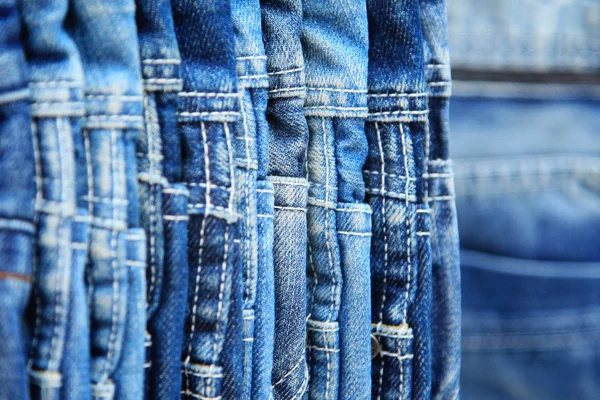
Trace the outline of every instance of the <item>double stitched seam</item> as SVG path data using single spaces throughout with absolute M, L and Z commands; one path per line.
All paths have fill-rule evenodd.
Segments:
M 206 233 L 206 220 L 209 215 L 205 215 L 202 219 L 200 235 L 198 258 L 198 264 L 196 274 L 194 294 L 192 309 L 192 320 L 188 348 L 188 354 L 185 361 L 185 365 L 189 367 L 192 353 L 193 340 L 195 332 L 197 319 L 197 314 L 200 280 L 200 276 L 202 269 L 202 258 L 204 250 L 205 237 Z M 210 182 L 210 174 L 208 150 L 208 142 L 205 123 L 201 121 L 201 132 L 203 145 L 205 176 L 206 182 Z M 210 185 L 207 185 L 206 190 L 206 208 L 210 208 Z M 186 382 L 186 389 L 190 388 L 188 368 L 185 368 Z
M 61 298 L 64 294 L 60 286 L 61 281 L 60 274 L 56 271 L 56 275 L 55 289 L 56 293 L 55 298 L 54 321 L 50 352 L 49 369 L 53 371 L 53 363 L 57 364 L 55 368 L 58 369 L 60 364 L 60 359 L 59 355 L 60 351 L 57 347 L 57 342 L 59 334 L 59 326 L 61 315 L 64 311 L 61 302 Z M 62 119 L 58 118 L 54 121 L 56 121 L 59 168 L 59 185 L 63 195 L 67 193 L 66 188 L 64 154 L 69 154 L 73 150 L 69 148 L 63 149 L 63 140 L 68 140 L 64 137 L 60 137 L 65 134 L 65 129 L 60 126 Z M 63 250 L 67 245 L 67 251 L 71 251 L 69 238 L 66 239 L 68 244 L 61 242 L 66 229 L 65 222 L 65 216 L 61 214 L 58 230 L 58 258 L 60 261 L 63 257 Z M 68 201 L 68 199 L 60 199 L 63 201 Z
M 325 221 L 325 242 L 329 268 L 332 275 L 330 309 L 330 318 L 333 318 L 334 308 L 335 304 L 337 307 L 336 292 L 336 287 L 337 285 L 330 247 L 329 226 L 328 219 L 329 221 L 328 209 L 324 207 Z M 325 203 L 329 203 L 329 157 L 327 153 L 328 148 L 327 143 L 327 138 L 324 118 L 322 118 L 323 140 L 323 149 L 325 160 Z M 327 362 L 326 375 L 325 400 L 329 399 L 329 390 L 331 373 L 330 358 L 329 352 L 327 350 L 326 355 Z M 327 339 L 325 342 L 327 347 Z
M 250 145 L 248 133 L 247 118 L 244 104 L 242 97 L 240 100 L 241 105 L 240 109 L 241 109 L 242 122 L 244 131 L 244 135 L 243 137 L 246 156 L 247 167 L 249 171 L 251 166 L 250 151 Z M 247 175 L 243 182 L 244 190 L 244 195 L 248 208 L 250 204 L 249 185 L 250 172 L 243 172 Z M 247 242 L 242 245 L 245 260 L 251 260 L 251 254 L 248 254 L 249 248 Z M 246 213 L 244 213 L 246 217 L 246 222 L 251 230 L 255 229 L 251 222 L 250 212 Z M 244 290 L 244 299 L 248 299 L 250 296 L 250 285 L 246 284 Z M 252 263 L 249 262 L 250 269 L 249 274 L 249 281 L 253 281 L 257 278 L 255 276 L 251 276 L 253 272 Z M 248 57 L 243 59 L 249 59 Z
M 155 224 L 156 220 L 155 216 L 156 212 L 154 191 L 155 187 L 154 183 L 149 182 L 149 198 L 150 204 L 149 227 L 150 257 L 150 285 L 146 302 L 153 301 L 157 278 L 156 257 L 156 251 Z M 145 109 L 146 131 L 147 143 L 148 149 L 147 149 L 149 164 L 149 170 L 154 174 L 154 158 L 149 156 L 153 153 L 153 138 L 149 110 L 150 105 L 148 96 L 144 96 Z
M 89 130 L 85 127 L 83 127 L 85 155 L 86 161 L 87 182 L 88 188 L 88 198 L 94 198 L 93 173 L 91 148 Z M 88 263 L 86 270 L 88 277 L 87 281 L 88 285 L 87 302 L 88 309 L 91 309 L 91 305 L 94 288 L 93 278 L 91 272 L 91 263 Z M 88 215 L 89 221 L 85 221 L 90 224 L 94 218 L 93 214 L 94 210 L 94 202 L 88 202 Z M 93 241 L 92 232 L 90 232 L 90 241 Z
M 42 163 L 40 150 L 39 135 L 36 122 L 32 121 L 31 124 L 31 128 L 33 140 L 33 144 L 35 167 L 36 198 L 35 201 L 35 218 L 34 222 L 36 227 L 38 226 L 40 215 L 40 209 L 42 206 L 43 200 L 42 169 Z M 39 341 L 39 332 L 41 321 L 41 311 L 40 296 L 35 296 L 35 309 L 36 314 L 33 338 L 32 343 L 32 348 L 36 348 Z M 39 262 L 37 252 L 34 252 L 34 264 L 33 269 L 34 277 L 36 276 Z M 35 245 L 37 248 L 39 238 L 35 234 Z M 29 359 L 29 368 L 31 368 L 33 360 Z
M 411 278 L 411 249 L 412 241 L 410 236 L 411 234 L 410 224 L 411 226 L 408 194 L 409 188 L 409 173 L 407 153 L 407 142 L 402 124 L 399 123 L 400 132 L 402 143 L 402 148 L 404 161 L 404 165 L 406 177 L 405 192 L 405 201 L 407 246 L 407 279 L 405 289 L 406 293 L 405 302 L 405 306 L 403 312 L 403 319 L 406 324 L 407 316 Z M 402 361 L 399 359 L 400 373 L 400 394 L 404 393 L 404 367 Z
M 118 248 L 117 247 L 117 230 L 114 226 L 111 233 L 111 249 L 114 252 L 111 257 L 111 266 L 113 273 L 113 297 L 111 326 L 108 345 L 108 353 L 104 365 L 103 380 L 107 380 L 109 376 L 109 372 L 110 364 L 114 355 L 117 337 L 117 327 L 119 316 L 119 295 L 120 285 L 119 285 L 117 269 L 118 268 L 117 261 Z M 111 148 L 112 160 L 111 164 L 112 180 L 112 193 L 111 198 L 115 199 L 116 195 L 117 177 L 116 163 L 118 154 L 116 135 L 116 131 L 111 129 Z M 112 210 L 112 219 L 116 221 L 116 204 L 113 204 Z
M 385 159 L 381 134 L 378 122 L 375 122 L 375 126 L 377 135 L 378 149 L 380 154 L 381 170 L 381 186 L 382 208 L 382 226 L 384 238 L 384 271 L 383 286 L 379 316 L 378 330 L 383 321 L 383 312 L 386 300 L 387 284 L 388 256 L 388 245 L 386 213 L 386 204 L 385 181 L 386 172 L 385 167 Z M 378 393 L 377 400 L 381 399 L 385 363 L 385 359 L 382 359 L 379 374 Z

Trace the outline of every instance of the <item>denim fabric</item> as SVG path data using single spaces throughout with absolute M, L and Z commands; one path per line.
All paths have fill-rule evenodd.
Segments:
M 305 353 L 306 331 L 306 298 L 307 224 L 306 213 L 308 190 L 306 167 L 306 154 L 308 138 L 308 129 L 303 109 L 306 92 L 303 57 L 300 39 L 302 18 L 301 0 L 262 0 L 261 4 L 263 37 L 267 59 L 267 74 L 269 80 L 267 114 L 269 134 L 269 153 L 268 174 L 274 190 L 273 253 L 274 272 L 275 318 L 272 381 L 274 399 L 301 399 L 307 389 L 308 375 Z
M 29 393 L 27 375 L 27 350 L 29 345 L 27 337 L 27 326 L 23 321 L 30 294 L 33 278 L 34 202 L 36 193 L 33 142 L 30 126 L 31 122 L 28 100 L 30 94 L 27 88 L 28 80 L 23 47 L 19 40 L 21 32 L 21 24 L 15 1 L 9 0 L 1 0 L 0 5 L 0 56 L 4 71 L 0 76 L 0 168 L 4 176 L 0 181 L 0 258 L 2 262 L 0 269 L 0 313 L 3 317 L 0 321 L 0 376 L 2 380 L 0 387 L 0 398 L 29 399 Z
M 231 354 L 224 355 L 224 343 L 237 334 L 228 329 L 230 320 L 234 320 L 241 338 L 241 307 L 236 303 L 232 308 L 231 299 L 239 297 L 231 291 L 242 289 L 235 282 L 240 264 L 236 261 L 234 239 L 238 237 L 235 188 L 235 155 L 233 145 L 233 126 L 239 118 L 239 98 L 236 75 L 235 42 L 230 2 L 222 0 L 203 2 L 178 0 L 172 1 L 176 35 L 179 43 L 182 61 L 183 90 L 178 97 L 178 117 L 181 140 L 182 168 L 182 180 L 189 189 L 188 261 L 190 268 L 182 360 L 183 398 L 219 398 L 225 389 L 237 391 L 241 387 L 242 377 L 238 370 L 232 370 Z M 231 317 L 230 308 L 238 311 L 240 315 Z
M 454 99 L 451 108 L 453 139 L 450 146 L 455 160 L 456 198 L 461 242 L 462 304 L 462 346 L 461 395 L 463 399 L 596 399 L 599 388 L 597 374 L 600 364 L 598 310 L 599 213 L 598 188 L 600 101 L 598 42 L 600 3 L 581 0 L 546 2 L 504 0 L 475 2 L 460 0 L 448 3 L 450 38 L 456 83 L 453 87 Z
M 177 92 L 181 90 L 180 66 L 181 62 L 175 31 L 170 0 L 153 1 L 137 0 L 136 18 L 138 27 L 142 76 L 144 89 L 144 129 L 137 143 L 137 175 L 139 186 L 141 223 L 148 236 L 146 277 L 147 281 L 148 319 L 146 342 L 146 395 L 152 399 L 174 398 L 180 395 L 181 387 L 181 376 L 180 372 L 187 277 L 187 264 L 182 262 L 181 255 L 185 254 L 187 241 L 182 240 L 181 231 L 186 231 L 187 202 L 182 195 L 182 188 L 168 185 L 164 176 L 163 161 L 165 156 L 172 160 L 180 152 L 179 145 L 167 147 L 163 157 L 163 137 L 167 140 L 177 135 L 176 116 Z M 171 242 L 168 255 L 165 246 L 167 224 L 179 242 Z M 170 173 L 171 183 L 179 182 L 180 178 Z M 165 221 L 161 211 L 168 212 L 170 216 Z M 174 168 L 171 161 L 168 167 Z M 170 205 L 162 203 L 168 200 Z
M 90 344 L 89 317 L 87 305 L 87 290 L 85 278 L 85 270 L 88 253 L 89 225 L 88 220 L 87 207 L 78 209 L 72 225 L 72 260 L 71 283 L 69 305 L 69 313 L 65 336 L 65 346 L 61 368 L 62 378 L 62 386 L 59 399 L 90 399 Z M 87 183 L 87 171 L 85 160 L 79 160 L 76 156 L 76 174 L 80 176 L 83 171 Z M 78 137 L 73 137 L 76 144 L 76 154 L 81 153 L 85 154 L 82 148 L 83 137 L 80 130 Z M 78 203 L 88 204 L 87 200 L 78 196 Z
M 143 391 L 145 353 L 144 349 L 146 317 L 146 236 L 144 230 L 140 228 L 130 228 L 126 235 L 126 273 L 128 290 L 126 304 L 127 318 L 123 336 L 124 348 L 114 375 L 115 391 L 115 399 L 138 399 L 142 397 Z
M 425 146 L 425 157 L 427 161 L 427 174 L 425 180 L 425 196 L 431 210 L 431 251 L 433 287 L 431 309 L 432 399 L 459 399 L 460 351 L 460 272 L 458 234 L 452 166 L 449 156 L 449 131 L 448 120 L 451 85 L 445 0 L 421 0 L 421 16 L 425 45 L 425 71 L 429 92 L 429 109 L 428 130 Z
M 544 84 L 551 95 L 549 99 L 525 99 L 522 95 L 536 96 L 536 88 L 523 92 L 518 87 L 512 98 L 480 88 L 489 98 L 472 98 L 469 93 L 462 97 L 460 90 L 452 105 L 453 129 L 452 153 L 455 160 L 457 205 L 460 225 L 463 309 L 461 393 L 464 399 L 561 399 L 594 399 L 599 389 L 595 372 L 600 364 L 598 340 L 599 329 L 598 262 L 600 255 L 597 244 L 600 239 L 598 197 L 599 183 L 597 126 L 600 122 L 600 102 L 570 99 L 575 90 L 565 98 Z M 483 133 L 487 136 L 485 141 L 475 140 Z
M 365 187 L 362 177 L 362 170 L 367 154 L 367 141 L 364 129 L 364 119 L 367 113 L 368 36 L 366 2 L 348 1 L 334 7 L 315 1 L 304 1 L 302 41 L 306 69 L 307 97 L 304 109 L 309 129 L 308 160 L 309 195 L 308 202 L 308 259 L 307 267 L 309 318 L 307 324 L 308 337 L 307 350 L 310 376 L 309 399 L 370 398 L 369 392 L 361 389 L 370 385 L 369 369 L 360 366 L 369 365 L 371 350 L 369 323 L 370 309 L 369 278 L 369 234 L 364 232 L 369 226 L 370 213 L 368 205 L 362 203 L 365 197 Z M 357 236 L 359 247 L 352 249 L 353 258 L 343 254 L 340 241 L 349 236 Z M 354 288 L 345 286 L 355 280 L 364 285 L 356 292 L 348 292 Z M 346 310 L 350 306 L 354 306 L 351 314 Z M 365 254 L 356 253 L 360 248 Z M 352 227 L 352 221 L 360 223 Z M 340 317 L 343 308 L 345 318 Z
M 32 98 L 32 120 L 37 188 L 36 207 L 37 211 L 35 264 L 34 269 L 34 315 L 32 319 L 32 340 L 29 364 L 31 396 L 35 399 L 53 399 L 59 397 L 62 384 L 61 366 L 67 366 L 70 360 L 63 360 L 64 348 L 71 345 L 65 339 L 69 319 L 77 314 L 77 308 L 84 304 L 74 304 L 75 309 L 70 309 L 70 295 L 72 276 L 72 225 L 76 210 L 74 136 L 80 136 L 80 125 L 78 120 L 83 114 L 83 80 L 81 64 L 76 46 L 64 29 L 68 1 L 41 2 L 33 0 L 20 2 L 25 52 L 29 69 Z
M 257 186 L 257 226 L 258 248 L 257 255 L 259 274 L 257 275 L 255 309 L 254 342 L 252 360 L 252 389 L 251 398 L 256 400 L 272 398 L 271 378 L 273 365 L 273 352 L 275 317 L 275 297 L 273 260 L 274 210 L 274 192 L 272 184 L 268 181 L 258 181 Z
M 259 1 L 232 0 L 232 12 L 236 42 L 237 68 L 241 102 L 241 118 L 234 128 L 234 145 L 236 153 L 236 179 L 237 187 L 240 239 L 240 256 L 243 273 L 243 399 L 252 399 L 255 347 L 262 352 L 265 347 L 262 342 L 272 342 L 273 328 L 273 319 L 257 324 L 264 329 L 256 331 L 257 313 L 272 318 L 271 313 L 260 312 L 257 308 L 268 307 L 268 299 L 257 302 L 257 289 L 259 276 L 270 277 L 268 284 L 273 285 L 272 266 L 259 262 L 258 255 L 265 251 L 264 246 L 271 248 L 271 244 L 258 239 L 257 200 L 261 194 L 257 192 L 259 183 L 264 186 L 267 173 L 268 161 L 268 135 L 266 121 L 267 90 L 266 59 L 262 38 L 261 17 Z M 270 391 L 270 380 L 262 380 L 258 377 L 256 392 L 268 399 Z M 267 357 L 272 358 L 272 353 L 256 353 L 256 364 L 262 364 Z M 260 365 L 255 365 L 262 375 L 270 377 L 271 372 Z
M 132 306 L 128 300 L 143 298 L 143 285 L 135 284 L 129 287 L 131 269 L 127 264 L 127 235 L 135 235 L 134 231 L 128 232 L 128 216 L 133 227 L 138 226 L 135 181 L 130 172 L 135 162 L 134 145 L 143 122 L 142 113 L 141 81 L 133 1 L 125 0 L 105 1 L 73 1 L 70 13 L 70 30 L 78 46 L 84 69 L 85 116 L 83 132 L 88 170 L 88 191 L 90 227 L 90 256 L 87 273 L 90 325 L 91 369 L 92 398 L 107 399 L 126 394 L 128 399 L 142 397 L 143 381 L 139 378 L 143 372 L 143 364 L 130 365 L 127 360 L 140 358 L 145 350 L 138 339 L 144 328 L 137 313 L 132 314 Z
M 373 211 L 373 234 L 371 250 L 372 328 L 374 351 L 372 366 L 372 397 L 388 399 L 431 398 L 431 329 L 429 312 L 431 305 L 431 252 L 429 239 L 430 211 L 425 200 L 424 174 L 426 170 L 426 147 L 428 111 L 427 106 L 428 95 L 424 69 L 424 38 L 421 23 L 421 4 L 417 1 L 408 0 L 403 2 L 379 1 L 367 1 L 369 20 L 369 92 L 366 130 L 369 143 L 369 153 L 364 173 L 368 201 Z

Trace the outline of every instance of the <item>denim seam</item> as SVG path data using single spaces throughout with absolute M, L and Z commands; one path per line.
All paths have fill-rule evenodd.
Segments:
M 185 361 L 186 365 L 189 367 L 192 353 L 192 343 L 195 332 L 197 319 L 197 313 L 199 294 L 200 278 L 200 274 L 202 270 L 202 257 L 204 250 L 204 246 L 206 230 L 206 225 L 207 215 L 202 219 L 198 255 L 198 266 L 197 266 L 195 283 L 194 296 L 192 307 L 192 317 L 188 348 L 188 354 Z M 210 168 L 208 152 L 208 142 L 206 130 L 204 122 L 201 122 L 201 132 L 203 147 L 204 158 L 205 178 L 207 182 L 210 182 Z M 210 196 L 210 184 L 206 189 L 206 209 L 208 210 L 211 205 Z M 186 378 L 185 387 L 189 389 L 190 386 L 188 368 L 185 368 Z
M 277 382 L 273 383 L 271 387 L 274 388 L 284 382 L 289 375 L 293 373 L 298 367 L 302 365 L 302 363 L 305 359 L 305 355 L 303 353 L 302 355 L 296 364 L 285 374 L 280 378 Z
M 146 83 L 153 84 L 151 83 L 160 84 L 180 84 L 184 81 L 183 80 L 178 78 L 147 78 L 143 79 L 143 82 Z
M 33 223 L 16 218 L 0 218 L 0 229 L 5 230 L 17 231 L 21 231 L 32 234 L 35 233 L 35 226 Z
M 142 64 L 153 65 L 177 65 L 181 64 L 181 60 L 179 59 L 144 59 L 143 61 L 142 59 Z
M 238 77 L 238 79 L 247 80 L 255 80 L 264 79 L 268 78 L 268 75 L 264 74 L 256 74 L 252 75 L 245 75 Z
M 206 97 L 225 98 L 233 97 L 235 98 L 239 97 L 239 93 L 216 92 L 204 92 L 193 91 L 189 92 L 179 92 L 178 95 L 180 97 L 198 97 L 202 98 Z
M 154 301 L 154 293 L 157 281 L 156 254 L 156 245 L 155 228 L 156 212 L 154 191 L 156 184 L 152 182 L 148 182 L 149 188 L 150 213 L 149 220 L 150 264 L 150 282 L 147 299 L 146 300 L 146 306 L 150 301 Z M 154 159 L 149 157 L 153 152 L 153 133 L 150 121 L 150 106 L 149 97 L 147 94 L 144 98 L 144 112 L 145 126 L 146 128 L 145 133 L 147 141 L 148 151 L 149 170 L 154 174 Z
M 295 87 L 283 88 L 275 89 L 271 89 L 267 91 L 267 94 L 272 94 L 289 92 L 304 91 L 307 89 L 303 86 L 297 86 Z
M 35 174 L 34 180 L 36 188 L 35 208 L 34 219 L 34 224 L 33 228 L 37 227 L 39 222 L 40 214 L 37 210 L 42 206 L 43 202 L 42 181 L 41 182 L 42 172 L 42 163 L 40 150 L 39 137 L 37 126 L 32 119 L 30 123 L 32 137 L 34 158 Z M 39 327 L 41 323 L 41 306 L 39 296 L 35 296 L 35 318 L 32 343 L 32 348 L 37 348 Z M 35 277 L 38 266 L 38 259 L 37 252 L 34 252 L 33 261 L 33 277 Z M 34 234 L 34 246 L 37 246 L 38 239 L 37 234 Z M 31 369 L 34 360 L 29 359 L 28 364 L 28 369 Z
M 117 246 L 117 231 L 113 228 L 111 234 L 111 249 L 115 252 L 111 257 L 111 266 L 113 273 L 113 283 L 112 288 L 113 290 L 111 327 L 109 336 L 107 357 L 104 362 L 104 370 L 102 374 L 102 380 L 105 381 L 109 379 L 109 370 L 115 350 L 117 338 L 117 327 L 119 316 L 118 304 L 119 300 L 119 283 L 116 275 L 117 273 L 117 255 L 118 251 Z M 111 197 L 115 199 L 116 174 L 117 172 L 114 164 L 117 159 L 118 155 L 117 143 L 115 130 L 111 130 L 111 149 L 112 161 L 111 165 L 112 179 L 112 192 Z M 116 219 L 115 214 L 116 204 L 112 207 L 113 220 Z
M 406 292 L 405 305 L 403 312 L 403 318 L 406 323 L 407 318 L 409 298 L 411 282 L 411 247 L 412 243 L 411 234 L 411 226 L 409 204 L 409 193 L 408 195 L 409 185 L 405 183 L 405 201 L 406 215 L 405 219 L 407 240 L 407 247 L 406 251 L 407 257 L 407 281 L 405 287 Z M 407 183 L 409 179 L 409 174 L 407 152 L 407 143 L 403 126 L 400 122 L 399 124 L 400 134 L 401 135 L 402 149 L 404 161 L 404 166 L 406 177 Z M 401 382 L 402 380 L 402 374 L 401 376 Z
M 325 242 L 329 267 L 332 274 L 330 309 L 331 316 L 333 316 L 334 306 L 338 308 L 336 293 L 337 284 L 335 276 L 334 269 L 329 240 L 329 225 L 328 220 L 329 220 L 327 208 L 324 209 L 325 217 Z M 325 204 L 329 203 L 329 157 L 327 153 L 328 146 L 327 145 L 327 133 L 325 125 L 325 118 L 322 118 L 323 140 L 323 150 L 325 161 Z M 325 398 L 327 399 L 329 393 L 330 379 L 331 375 L 330 356 L 329 352 L 326 352 L 327 365 L 326 370 L 326 375 Z
M 219 116 L 223 116 L 227 117 L 228 116 L 237 117 L 239 116 L 239 112 L 235 111 L 213 111 L 193 112 L 181 111 L 176 113 L 178 114 L 176 115 L 183 117 L 192 117 L 199 116 L 197 117 L 208 116 L 213 116 L 217 117 Z
M 162 192 L 166 194 L 181 195 L 187 197 L 189 197 L 189 191 L 185 190 L 180 190 L 167 187 L 162 190 Z
M 366 95 L 370 98 L 409 98 L 428 97 L 429 93 L 424 92 L 414 93 L 408 93 L 386 92 L 381 92 L 383 93 L 375 92 L 370 92 Z
M 12 103 L 20 101 L 29 99 L 31 95 L 31 90 L 28 88 L 22 88 L 20 89 L 14 90 L 4 93 L 0 93 L 0 105 Z
M 330 87 L 306 86 L 306 91 L 317 91 L 315 92 L 323 91 L 330 92 L 351 93 L 366 94 L 368 90 L 354 89 L 349 89 Z
M 244 146 L 247 159 L 247 166 L 250 170 L 250 153 L 248 132 L 247 119 L 245 108 L 242 100 L 243 100 L 241 95 L 241 103 L 242 103 L 240 108 L 242 119 L 242 124 L 244 131 Z M 249 183 L 246 178 L 244 180 L 243 184 L 244 188 L 244 196 L 249 202 Z M 250 285 L 245 285 L 244 292 L 244 299 L 250 298 Z M 246 260 L 250 260 L 251 258 L 248 253 L 248 245 L 243 246 L 244 256 Z M 244 213 L 247 219 L 246 220 L 249 226 L 251 224 L 250 217 L 249 213 Z M 256 276 L 250 278 L 252 282 L 256 281 Z M 248 227 L 254 231 L 255 226 L 250 226 Z M 245 173 L 248 175 L 247 178 L 250 178 L 249 173 Z M 253 269 L 251 265 L 251 274 Z
M 261 55 L 255 55 L 253 56 L 240 56 L 236 57 L 236 60 L 239 61 L 247 60 L 262 59 L 266 60 L 267 58 L 267 56 Z
M 275 76 L 289 74 L 293 73 L 298 72 L 304 71 L 304 67 L 299 67 L 297 68 L 279 71 L 269 72 L 266 74 L 269 76 Z
M 385 178 L 385 159 L 381 134 L 378 122 L 375 122 L 375 126 L 377 135 L 378 150 L 379 150 L 381 166 L 381 174 L 382 220 L 382 226 L 384 238 L 384 271 L 383 286 L 379 316 L 379 326 L 383 321 L 383 312 L 385 304 L 387 288 L 388 253 L 388 245 L 386 213 Z M 377 400 L 381 400 L 383 381 L 383 377 L 385 365 L 385 359 L 383 359 L 380 368 L 379 372 L 378 393 Z
M 224 237 L 224 255 L 221 270 L 220 282 L 218 300 L 217 311 L 216 320 L 217 318 L 216 327 L 216 335 L 218 335 L 221 327 L 221 323 L 220 319 L 223 308 L 223 304 L 225 288 L 225 282 L 226 278 L 227 266 L 229 247 L 229 234 L 230 224 L 226 224 L 225 228 Z M 213 354 L 216 358 L 220 354 L 217 349 L 218 344 L 216 337 L 213 343 Z
M 363 232 L 345 231 L 335 231 L 339 234 L 344 235 L 358 236 L 365 237 L 372 237 L 372 234 L 369 232 Z
M 188 221 L 189 219 L 189 217 L 184 215 L 173 215 L 165 214 L 163 217 L 164 220 L 171 221 Z

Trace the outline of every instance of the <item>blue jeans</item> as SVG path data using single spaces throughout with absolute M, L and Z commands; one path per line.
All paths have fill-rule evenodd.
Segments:
M 113 0 L 106 2 L 73 1 L 70 7 L 71 22 L 67 28 L 77 45 L 83 66 L 84 78 L 84 101 L 86 113 L 83 124 L 83 137 L 88 180 L 89 255 L 87 272 L 88 300 L 90 327 L 90 377 L 92 399 L 140 398 L 143 391 L 143 374 L 145 313 L 140 304 L 145 304 L 145 286 L 142 280 L 140 264 L 145 263 L 145 240 L 139 228 L 139 210 L 136 177 L 131 175 L 135 160 L 135 143 L 143 125 L 142 110 L 142 93 L 138 44 L 133 0 Z
M 189 189 L 188 262 L 190 267 L 182 360 L 183 397 L 192 399 L 199 396 L 212 397 L 241 392 L 241 352 L 242 322 L 240 265 L 236 258 L 237 216 L 235 200 L 235 154 L 233 146 L 233 127 L 240 116 L 240 108 L 237 82 L 234 31 L 229 1 L 215 0 L 202 4 L 186 1 L 173 1 L 173 14 L 182 62 L 183 91 L 179 94 L 177 107 L 182 159 L 181 180 Z M 235 337 L 240 338 L 230 351 L 223 351 L 225 343 L 230 343 Z M 239 301 L 232 305 L 232 299 Z
M 308 285 L 307 355 L 310 375 L 309 398 L 316 399 L 354 398 L 369 399 L 370 372 L 365 366 L 370 364 L 371 347 L 370 332 L 370 246 L 371 210 L 365 202 L 365 187 L 361 172 L 367 156 L 367 140 L 364 128 L 364 119 L 367 114 L 368 35 L 366 2 L 347 2 L 334 6 L 324 6 L 318 1 L 305 1 L 303 5 L 303 20 L 302 42 L 306 68 L 307 96 L 304 108 L 309 130 L 308 159 L 309 196 L 308 201 L 308 261 L 306 270 Z
M 81 137 L 81 118 L 83 114 L 83 78 L 81 61 L 75 44 L 64 28 L 66 1 L 25 1 L 20 3 L 20 11 L 26 36 L 25 53 L 28 63 L 32 105 L 32 124 L 37 189 L 36 204 L 36 243 L 34 269 L 34 302 L 32 320 L 32 340 L 29 359 L 30 392 L 33 399 L 49 399 L 59 397 L 63 392 L 66 398 L 86 392 L 84 388 L 74 388 L 86 375 L 90 359 L 83 358 L 78 362 L 78 354 L 88 346 L 79 349 L 80 340 L 70 340 L 76 330 L 81 329 L 85 336 L 85 306 L 82 257 L 75 253 L 84 250 L 85 239 L 71 229 L 85 218 L 85 211 L 76 217 L 77 206 L 87 206 L 89 199 L 77 197 L 83 193 L 75 184 L 76 174 L 75 151 L 75 141 Z M 74 367 L 83 367 L 82 371 L 71 372 Z
M 268 179 L 273 184 L 274 214 L 273 228 L 274 232 L 273 245 L 275 317 L 272 381 L 274 399 L 298 399 L 303 397 L 308 387 L 308 372 L 305 353 L 307 309 L 306 305 L 307 219 L 308 184 L 306 177 L 306 154 L 308 138 L 308 127 L 303 112 L 306 91 L 303 54 L 300 40 L 302 17 L 302 6 L 299 0 L 261 1 L 263 37 L 267 59 L 267 73 L 269 81 L 267 109 L 266 113 L 269 132 L 269 150 Z
M 0 51 L 3 55 L 5 72 L 0 78 L 0 166 L 4 175 L 0 182 L 0 256 L 3 261 L 0 270 L 0 313 L 4 316 L 0 322 L 0 338 L 3 344 L 0 348 L 0 374 L 2 381 L 0 388 L 0 397 L 27 399 L 29 390 L 27 376 L 27 328 L 23 321 L 31 290 L 33 277 L 34 237 L 35 230 L 34 221 L 35 210 L 34 205 L 36 194 L 33 141 L 30 125 L 31 117 L 28 103 L 29 93 L 27 86 L 28 80 L 23 46 L 20 42 L 21 26 L 15 1 L 5 0 L 0 2 Z

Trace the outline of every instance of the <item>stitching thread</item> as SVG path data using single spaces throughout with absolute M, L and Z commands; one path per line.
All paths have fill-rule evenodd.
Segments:
M 383 287 L 381 301 L 381 306 L 379 314 L 380 325 L 383 320 L 383 310 L 385 305 L 387 288 L 388 253 L 388 245 L 386 213 L 385 178 L 385 161 L 382 140 L 378 122 L 375 122 L 375 125 L 377 136 L 378 149 L 380 154 L 381 170 L 381 182 L 382 204 L 382 227 L 384 238 L 384 270 Z M 378 394 L 377 399 L 380 400 L 381 398 L 383 381 L 383 377 L 385 365 L 385 360 L 383 358 L 379 372 Z

